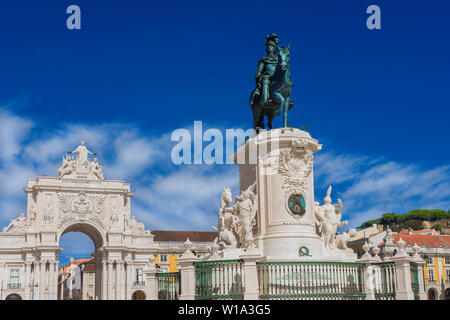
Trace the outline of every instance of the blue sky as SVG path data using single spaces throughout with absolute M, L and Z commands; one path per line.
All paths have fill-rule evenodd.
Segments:
M 231 187 L 235 195 L 238 189 L 238 174 L 236 166 L 175 166 L 170 163 L 170 134 L 175 128 L 190 128 L 195 120 L 202 120 L 205 128 L 249 128 L 253 122 L 247 102 L 253 88 L 256 63 L 264 53 L 264 36 L 273 32 L 278 34 L 281 44 L 291 44 L 291 74 L 295 107 L 289 114 L 289 122 L 296 126 L 308 126 L 311 134 L 325 146 L 316 156 L 315 171 L 316 199 L 321 201 L 329 184 L 333 185 L 333 198 L 341 197 L 344 203 L 344 216 L 354 226 L 387 212 L 403 213 L 416 208 L 433 208 L 450 209 L 449 123 L 450 83 L 448 2 L 435 0 L 431 5 L 421 1 L 284 1 L 282 5 L 267 1 L 41 1 L 4 0 L 0 4 L 0 38 L 2 42 L 0 53 L 0 204 L 0 224 L 4 225 L 25 210 L 25 195 L 22 190 L 27 178 L 42 175 L 55 176 L 62 155 L 84 139 L 91 150 L 98 153 L 106 177 L 129 181 L 135 194 L 132 208 L 134 215 L 150 229 L 209 230 L 215 223 L 220 194 L 224 187 Z M 66 28 L 66 7 L 72 4 L 81 6 L 82 30 L 72 32 Z M 372 31 L 366 28 L 366 8 L 372 4 L 380 5 L 382 30 Z M 279 117 L 274 125 L 282 125 Z

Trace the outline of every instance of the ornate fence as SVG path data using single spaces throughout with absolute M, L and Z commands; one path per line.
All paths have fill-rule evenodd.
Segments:
M 316 299 L 356 300 L 365 299 L 364 280 L 363 274 L 364 270 L 364 265 L 360 263 L 318 262 L 258 262 L 257 267 L 260 299 Z
M 194 262 L 195 272 L 195 299 L 243 299 L 244 293 L 243 260 L 222 260 L 218 261 Z
M 180 272 L 173 272 L 171 273 L 157 273 L 158 283 L 158 300 L 178 300 L 180 295 Z
M 395 263 L 389 262 L 384 262 L 382 263 L 378 263 L 373 265 L 374 275 L 373 273 L 374 279 L 374 292 L 376 300 L 395 300 L 395 294 L 397 286 L 396 283 L 396 272 Z

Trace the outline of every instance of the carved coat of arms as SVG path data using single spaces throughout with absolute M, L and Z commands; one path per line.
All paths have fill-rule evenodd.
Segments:
M 298 138 L 291 143 L 291 148 L 281 150 L 280 154 L 278 172 L 282 176 L 283 180 L 282 188 L 285 194 L 286 199 L 291 199 L 288 202 L 290 212 L 295 215 L 300 215 L 305 212 L 298 207 L 298 210 L 294 210 L 296 207 L 294 202 L 299 202 L 299 204 L 304 204 L 307 192 L 309 176 L 312 171 L 313 161 L 313 152 L 307 148 L 307 142 Z M 297 199 L 298 197 L 298 201 L 293 201 Z
M 67 218 L 75 214 L 87 215 L 95 213 L 98 215 L 103 211 L 104 204 L 106 200 L 106 195 L 102 195 L 94 196 L 96 195 L 88 196 L 85 192 L 81 192 L 76 195 L 72 194 L 58 193 L 57 195 L 59 199 L 59 206 L 60 210 Z

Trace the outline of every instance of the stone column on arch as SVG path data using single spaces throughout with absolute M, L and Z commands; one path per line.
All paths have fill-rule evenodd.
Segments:
M 123 262 L 121 261 L 116 261 L 116 271 L 115 296 L 116 300 L 121 300 L 122 298 L 122 273 L 122 268 Z
M 40 300 L 40 271 L 41 267 L 40 261 L 35 261 L 34 266 L 33 278 L 31 292 L 32 297 L 30 298 L 33 300 Z
M 131 260 L 127 260 L 126 263 L 126 288 L 125 292 L 126 296 L 125 295 L 125 300 L 131 300 L 131 296 L 132 280 L 133 282 L 132 275 L 132 262 Z
M 40 300 L 45 300 L 45 262 L 44 262 L 41 260 L 38 261 L 39 268 L 39 272 L 36 276 L 38 279 L 38 286 L 36 287 L 37 299 Z
M 101 285 L 102 283 L 101 299 L 103 300 L 107 300 L 107 282 L 108 276 L 107 265 L 107 261 L 103 259 L 102 262 L 102 275 L 101 273 L 102 278 Z
M 45 295 L 46 283 L 46 261 L 42 260 L 40 262 L 40 276 L 39 293 L 40 297 L 39 298 L 40 300 L 44 300 L 46 299 Z
M 108 272 L 107 281 L 107 299 L 110 300 L 114 300 L 113 283 L 113 267 L 114 261 L 107 261 Z
M 50 279 L 49 284 L 49 295 L 48 299 L 51 300 L 57 300 L 57 279 L 58 261 L 56 260 L 52 260 L 49 265 L 49 275 Z
M 126 300 L 127 299 L 126 296 L 126 270 L 125 272 L 126 265 L 124 260 L 122 263 L 121 280 L 121 298 L 122 300 Z
M 25 290 L 25 299 L 27 300 L 31 300 L 31 264 L 33 264 L 29 261 L 26 261 L 25 264 L 25 284 L 24 282 Z

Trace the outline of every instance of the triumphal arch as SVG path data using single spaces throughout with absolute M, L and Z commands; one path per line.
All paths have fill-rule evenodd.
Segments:
M 68 232 L 82 232 L 91 238 L 95 247 L 93 255 L 95 259 L 95 294 L 97 299 L 130 299 L 135 291 L 143 292 L 148 295 L 149 287 L 143 282 L 136 282 L 136 273 L 151 269 L 151 263 L 158 248 L 153 241 L 153 235 L 131 215 L 131 199 L 133 195 L 128 184 L 123 181 L 104 179 L 103 169 L 94 154 L 82 142 L 77 148 L 63 157 L 61 166 L 58 171 L 58 177 L 40 177 L 29 180 L 24 190 L 27 196 L 27 215 L 22 213 L 0 232 L 0 281 L 3 285 L 3 300 L 8 294 L 19 296 L 23 299 L 57 300 L 58 287 L 58 254 L 63 250 L 59 245 L 60 237 Z M 18 283 L 10 283 L 11 272 L 17 273 Z

